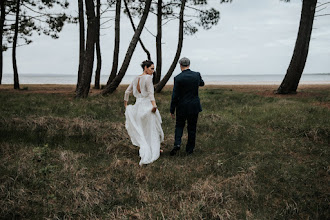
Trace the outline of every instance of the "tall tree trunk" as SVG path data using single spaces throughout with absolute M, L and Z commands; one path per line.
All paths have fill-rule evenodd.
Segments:
M 108 86 L 113 80 L 116 76 L 118 68 L 119 58 L 120 37 L 120 23 L 121 5 L 121 0 L 117 0 L 116 2 L 116 6 L 115 25 L 115 43 L 113 56 L 113 60 L 112 69 L 107 83 Z
M 292 58 L 286 74 L 281 84 L 277 90 L 277 94 L 283 94 L 296 93 L 297 88 L 304 69 L 308 53 L 312 30 L 317 0 L 303 0 L 300 23 L 299 28 L 298 34 Z
M 136 29 L 136 28 L 134 24 L 133 19 L 128 6 L 127 3 L 127 2 L 128 1 L 124 0 L 125 8 L 127 12 L 127 14 L 130 20 L 130 22 L 135 33 Z M 149 51 L 146 48 L 141 39 L 142 38 L 139 38 L 139 42 L 142 48 L 145 52 L 147 55 L 147 59 L 150 60 L 151 60 L 151 56 Z
M 85 46 L 85 36 L 84 17 L 84 5 L 83 0 L 78 0 L 79 21 L 79 61 L 78 78 L 77 82 L 76 91 L 78 90 L 80 82 L 81 82 L 83 67 L 84 60 Z
M 82 75 L 81 81 L 79 84 L 78 91 L 77 89 L 76 96 L 78 98 L 84 98 L 88 97 L 88 95 L 90 88 L 94 60 L 95 40 L 96 24 L 96 20 L 94 8 L 94 4 L 93 0 L 85 0 L 87 19 L 87 33 L 86 50 L 84 55 L 84 59 Z
M 183 42 L 183 37 L 184 19 L 184 12 L 186 0 L 182 0 L 180 11 L 180 17 L 179 32 L 179 36 L 177 50 L 173 61 L 168 71 L 162 80 L 156 85 L 155 92 L 160 93 L 163 88 L 166 84 L 171 76 L 178 62 L 182 50 Z
M 3 68 L 3 32 L 5 17 L 5 10 L 6 0 L 1 0 L 0 4 L 1 10 L 0 27 L 0 85 L 2 84 Z
M 96 30 L 97 28 L 96 35 L 96 48 L 97 62 L 97 66 L 95 74 L 95 87 L 96 89 L 100 89 L 100 79 L 101 69 L 102 61 L 100 45 L 100 0 L 97 0 L 97 4 L 96 11 L 97 15 L 96 16 L 97 22 L 96 26 L 97 24 Z
M 13 40 L 12 60 L 13 65 L 14 77 L 14 89 L 20 89 L 19 82 L 18 72 L 17 68 L 16 55 L 16 50 L 18 34 L 19 24 L 19 19 L 20 5 L 20 1 L 22 0 L 17 0 L 16 9 L 15 29 Z
M 162 66 L 162 0 L 158 0 L 157 8 L 158 6 L 157 13 L 157 31 L 156 42 L 157 60 L 155 75 L 153 80 L 154 84 L 156 84 L 160 82 Z
M 118 73 L 118 74 L 115 78 L 110 84 L 106 86 L 102 93 L 103 95 L 114 92 L 119 85 L 126 72 L 131 59 L 137 44 L 139 38 L 141 34 L 149 13 L 151 2 L 153 0 L 146 0 L 145 5 L 144 11 L 138 26 L 133 36 L 128 49 L 125 56 L 123 63 Z

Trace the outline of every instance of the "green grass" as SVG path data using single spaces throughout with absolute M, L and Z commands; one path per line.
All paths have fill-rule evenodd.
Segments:
M 28 90 L 19 92 L 0 90 L 0 219 L 34 219 L 51 218 L 70 219 L 74 218 L 103 219 L 330 219 L 329 194 L 330 98 L 330 91 L 326 89 L 320 90 L 316 89 L 302 90 L 307 96 L 262 96 L 253 91 L 241 92 L 222 87 L 206 87 L 199 92 L 204 111 L 199 116 L 196 151 L 193 155 L 185 157 L 184 150 L 174 157 L 168 156 L 174 140 L 174 122 L 170 119 L 169 108 L 171 93 L 169 89 L 155 96 L 162 116 L 165 140 L 161 147 L 166 151 L 157 161 L 147 166 L 139 167 L 138 149 L 131 144 L 124 125 L 123 88 L 111 95 L 106 97 L 95 95 L 83 100 L 73 99 L 73 94 L 63 93 L 32 93 Z M 185 130 L 183 146 L 187 138 Z

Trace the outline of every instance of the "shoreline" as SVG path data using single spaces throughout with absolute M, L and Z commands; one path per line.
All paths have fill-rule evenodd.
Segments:
M 229 82 L 206 82 L 205 84 L 206 88 L 208 86 L 260 86 L 258 85 L 265 86 L 278 86 L 282 83 L 280 82 L 239 82 L 235 83 Z M 47 86 L 70 87 L 75 86 L 77 85 L 75 84 L 54 84 L 50 83 L 30 84 L 26 84 L 22 83 L 24 84 L 20 84 L 20 86 Z M 324 82 L 320 81 L 316 81 L 314 82 L 300 82 L 298 87 L 303 85 L 304 86 L 315 85 L 315 86 L 319 85 L 321 86 L 326 85 L 330 85 L 330 81 L 326 81 Z M 0 84 L 0 88 L 3 87 L 13 86 L 13 84 Z M 119 87 L 123 86 L 127 86 L 130 84 L 128 83 L 121 83 Z M 165 85 L 168 86 L 173 86 L 173 82 L 169 82 Z M 91 84 L 91 88 L 92 88 L 94 84 Z M 105 84 L 101 84 L 102 87 Z
M 228 83 L 220 83 L 214 82 L 212 83 L 208 83 L 204 86 L 199 88 L 216 87 L 227 87 L 231 86 L 236 87 L 277 87 L 281 84 L 279 83 Z M 21 90 L 25 87 L 29 87 L 36 88 L 34 87 L 45 88 L 49 87 L 56 88 L 74 88 L 77 86 L 74 84 L 20 84 Z M 302 87 L 330 87 L 330 82 L 316 82 L 314 83 L 300 83 L 298 87 L 298 89 Z M 0 90 L 2 89 L 13 88 L 13 84 L 0 84 Z M 117 87 L 120 88 L 129 86 L 129 84 L 121 84 Z M 165 89 L 167 87 L 173 87 L 173 83 L 169 83 L 165 85 Z M 96 90 L 93 88 L 93 84 L 91 84 L 91 90 Z M 102 83 L 101 86 L 105 86 Z
M 20 84 L 20 90 L 13 90 L 13 84 L 2 84 L 0 87 L 0 92 L 19 93 L 48 93 L 73 94 L 75 93 L 76 85 L 72 84 Z M 241 92 L 249 92 L 261 94 L 269 96 L 278 96 L 278 94 L 274 94 L 274 91 L 276 91 L 280 84 L 208 84 L 205 86 L 200 88 L 201 90 L 210 89 L 224 89 L 233 90 Z M 320 83 L 318 84 L 299 84 L 297 91 L 297 94 L 308 93 L 311 91 L 320 90 L 330 90 L 330 83 Z M 92 95 L 97 95 L 101 93 L 102 89 L 94 89 L 92 84 L 91 86 L 90 93 Z M 118 92 L 122 92 L 127 89 L 128 84 L 120 84 L 116 91 Z M 166 85 L 162 91 L 171 91 L 174 85 Z

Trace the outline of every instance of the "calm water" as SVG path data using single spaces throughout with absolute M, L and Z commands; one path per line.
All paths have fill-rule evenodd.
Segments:
M 281 74 L 275 75 L 268 74 L 270 75 L 201 75 L 206 84 L 280 84 L 284 77 L 285 76 Z M 76 84 L 77 80 L 77 75 L 49 74 L 19 74 L 19 80 L 20 84 Z M 330 73 L 328 74 L 303 74 L 300 82 L 304 84 L 330 84 Z M 3 74 L 2 84 L 13 84 L 13 74 Z M 134 79 L 135 75 L 126 75 L 121 82 L 124 84 L 128 84 Z M 102 75 L 101 78 L 101 84 L 106 84 L 109 75 Z M 173 84 L 173 75 L 168 83 L 169 84 Z M 93 75 L 92 83 L 94 83 L 94 77 Z

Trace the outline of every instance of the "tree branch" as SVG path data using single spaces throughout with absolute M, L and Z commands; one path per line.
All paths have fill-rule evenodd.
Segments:
M 19 44 L 21 45 L 16 45 L 16 47 L 20 47 L 25 46 L 30 44 Z M 8 49 L 12 49 L 14 47 L 10 46 L 8 47 L 6 48 Z
M 100 15 L 102 15 L 108 11 L 111 6 L 109 5 L 108 4 L 107 8 L 101 11 Z
M 321 4 L 315 7 L 316 8 L 320 7 L 327 4 L 330 4 L 330 2 L 326 2 L 326 3 Z
M 136 28 L 134 24 L 133 19 L 129 10 L 126 0 L 124 0 L 124 3 L 126 11 L 131 23 L 132 27 L 135 33 L 136 29 Z M 149 60 L 151 60 L 150 52 L 147 50 L 141 39 L 141 37 L 139 37 L 139 41 L 142 48 L 146 53 Z
M 321 11 L 327 8 L 328 7 L 325 7 L 316 11 L 314 12 L 316 13 Z
M 178 19 L 176 18 L 172 18 L 170 19 L 169 19 L 164 23 L 161 25 L 163 26 L 170 22 L 170 21 Z
M 156 37 L 156 35 L 155 35 L 150 31 L 149 31 L 147 27 L 143 27 L 153 36 Z
M 106 29 L 108 29 L 114 26 L 112 25 L 104 27 L 100 27 L 100 29 L 105 30 Z M 102 35 L 100 36 L 105 36 L 106 34 Z
M 315 15 L 314 17 L 329 16 L 330 14 L 323 14 L 321 15 Z
M 109 22 L 114 20 L 114 18 L 110 19 L 109 19 L 101 23 L 100 26 L 101 26 Z
M 22 6 L 23 6 L 35 13 L 43 15 L 48 17 L 53 16 L 58 16 L 63 14 L 48 14 L 37 11 L 29 7 L 25 4 L 23 2 Z

